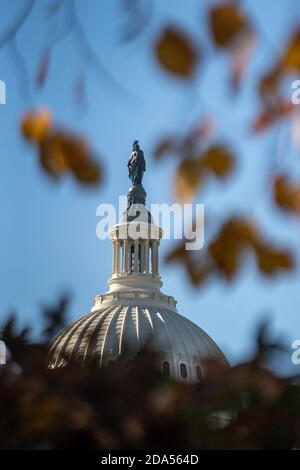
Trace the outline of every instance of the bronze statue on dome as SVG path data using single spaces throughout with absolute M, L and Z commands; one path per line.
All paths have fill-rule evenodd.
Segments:
M 131 180 L 133 186 L 141 185 L 144 173 L 146 170 L 146 163 L 143 152 L 140 148 L 139 144 L 136 139 L 133 144 L 133 148 L 131 154 L 128 164 L 129 177 Z

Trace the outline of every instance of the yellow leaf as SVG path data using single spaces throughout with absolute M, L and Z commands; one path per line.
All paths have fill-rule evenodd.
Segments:
M 198 190 L 200 183 L 201 172 L 200 174 L 201 168 L 198 160 L 187 158 L 182 161 L 177 169 L 177 173 L 176 177 L 175 188 L 176 196 L 180 201 L 185 202 L 192 200 Z

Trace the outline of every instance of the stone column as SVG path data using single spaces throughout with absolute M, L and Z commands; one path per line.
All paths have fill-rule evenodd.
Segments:
M 152 240 L 151 255 L 152 273 L 155 277 L 158 273 L 158 250 L 157 248 L 158 244 L 156 240 Z
M 144 263 L 145 265 L 144 261 L 145 259 L 144 246 L 144 240 L 140 240 L 140 269 L 139 269 L 142 274 L 144 270 Z
M 151 245 L 151 272 L 153 276 L 154 274 L 154 243 L 152 240 Z
M 128 239 L 127 239 L 128 248 L 127 257 L 127 272 L 132 272 L 133 268 L 132 263 L 132 252 L 131 254 L 132 246 L 132 240 Z
M 147 238 L 144 242 L 144 269 L 146 273 L 149 273 L 149 241 Z
M 115 273 L 118 274 L 120 273 L 120 241 L 118 240 L 116 240 L 116 246 L 115 263 Z
M 112 266 L 112 274 L 114 275 L 116 272 L 116 257 L 117 247 L 117 243 L 116 245 L 117 241 L 115 240 L 113 240 L 113 249 Z
M 133 268 L 134 272 L 138 272 L 139 255 L 138 244 L 138 239 L 134 240 L 134 264 Z
M 123 241 L 123 253 L 122 272 L 125 274 L 127 272 L 128 268 L 128 240 L 126 239 L 124 240 Z

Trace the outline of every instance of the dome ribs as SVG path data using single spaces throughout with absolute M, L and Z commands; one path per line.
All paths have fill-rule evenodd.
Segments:
M 141 347 L 151 348 L 154 344 L 153 327 L 151 316 L 147 308 L 138 305 L 137 310 L 138 308 L 139 324 L 139 343 Z
M 110 348 L 109 344 L 114 338 L 114 333 L 112 330 L 113 326 L 116 322 L 119 315 L 122 310 L 122 306 L 118 308 L 115 308 L 111 311 L 102 324 L 100 330 L 99 330 L 95 349 L 97 351 L 101 350 L 100 357 L 100 366 L 105 363 L 107 354 Z
M 83 358 L 83 363 L 85 364 L 95 359 L 96 358 L 100 360 L 101 354 L 97 347 L 97 342 L 99 338 L 99 334 L 105 323 L 110 314 L 114 311 L 113 307 L 105 309 L 100 315 L 98 311 L 98 320 L 92 323 L 87 327 L 82 339 L 83 343 L 82 347 L 78 350 L 79 356 Z
M 66 350 L 72 345 L 72 341 L 74 338 L 74 345 L 77 337 L 76 333 L 81 326 L 91 318 L 93 319 L 97 316 L 94 314 L 87 314 L 81 319 L 74 322 L 68 330 L 63 332 L 64 333 L 61 337 L 61 341 L 55 346 L 54 354 L 58 352 L 56 361 L 55 362 L 54 367 L 59 366 L 59 361 L 62 360 L 70 361 L 72 352 Z
M 99 321 L 99 315 L 94 315 L 89 321 L 84 324 L 80 326 L 77 332 L 77 336 L 76 341 L 72 349 L 70 356 L 70 362 L 73 358 L 75 362 L 83 360 L 84 361 L 86 346 L 89 340 L 90 332 L 94 331 L 94 324 L 98 324 L 98 322 L 102 319 L 106 312 L 103 312 L 101 317 Z
M 125 317 L 122 330 L 122 334 L 121 353 L 124 358 L 128 358 L 132 359 L 139 351 L 139 344 L 136 325 L 137 325 L 136 315 L 136 311 L 137 307 L 135 306 L 130 306 L 127 311 Z

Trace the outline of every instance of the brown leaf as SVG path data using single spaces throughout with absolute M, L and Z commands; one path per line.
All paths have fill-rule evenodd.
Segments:
M 192 253 L 194 253 L 185 249 L 185 240 L 173 250 L 169 252 L 166 258 L 167 263 L 179 262 L 185 267 L 190 280 L 194 286 L 198 286 L 203 284 L 209 278 L 212 273 L 212 267 L 208 259 L 204 256 L 201 257 L 201 259 L 196 259 Z
M 194 252 L 187 251 L 183 242 L 170 253 L 166 259 L 167 262 L 179 262 L 184 266 L 191 282 L 197 287 L 213 276 L 220 277 L 230 280 L 235 279 L 245 260 L 245 253 L 252 252 L 255 256 L 259 270 L 265 275 L 270 276 L 283 271 L 291 271 L 294 267 L 294 262 L 291 253 L 286 250 L 276 248 L 266 243 L 255 225 L 249 220 L 237 217 L 231 217 L 220 227 L 217 233 L 206 249 L 202 250 L 197 257 Z
M 179 149 L 177 149 L 178 143 L 175 137 L 166 137 L 161 140 L 158 144 L 154 150 L 154 157 L 158 160 L 162 159 L 166 154 L 175 152 Z
M 42 142 L 39 146 L 39 159 L 41 167 L 47 174 L 57 180 L 61 175 L 63 173 L 67 170 L 67 165 L 64 156 L 54 144 L 53 138 L 49 138 Z
M 86 140 L 82 138 L 69 133 L 65 131 L 57 131 L 54 135 L 50 144 L 51 157 L 59 172 L 62 172 L 69 169 L 74 175 L 76 179 L 82 183 L 95 184 L 100 182 L 101 178 L 100 166 L 93 158 Z
M 286 211 L 291 212 L 300 217 L 300 187 L 294 184 L 289 181 L 287 176 L 283 175 L 278 175 L 274 181 L 273 190 L 274 199 L 277 205 L 282 209 Z
M 259 82 L 259 92 L 262 99 L 266 107 L 271 108 L 277 107 L 278 104 L 281 100 L 280 90 L 279 89 L 280 85 L 280 81 L 282 77 L 282 68 L 280 65 L 276 65 L 273 69 L 264 75 Z
M 78 181 L 84 184 L 92 185 L 97 184 L 102 180 L 102 172 L 101 168 L 98 163 L 94 160 L 89 160 L 79 167 L 77 169 L 75 173 L 75 176 Z
M 224 178 L 230 174 L 233 169 L 234 164 L 234 160 L 232 155 L 225 145 L 213 145 L 206 151 L 202 159 L 202 166 L 210 171 L 219 178 Z
M 245 14 L 237 3 L 229 2 L 225 2 L 212 8 L 210 12 L 210 28 L 215 43 L 218 47 L 226 49 L 229 53 L 231 65 L 231 82 L 233 90 L 237 90 L 240 82 L 245 72 L 257 41 L 257 36 L 250 24 Z
M 265 244 L 260 243 L 256 245 L 255 250 L 258 266 L 261 272 L 267 275 L 273 275 L 280 271 L 284 270 L 289 271 L 293 269 L 294 265 L 293 259 L 290 253 L 284 250 L 279 250 L 271 247 Z
M 237 4 L 226 2 L 212 8 L 210 12 L 210 25 L 213 38 L 217 46 L 226 48 L 230 46 L 234 40 L 238 37 L 238 35 L 249 28 L 248 21 L 244 13 Z
M 298 30 L 291 39 L 281 58 L 269 72 L 263 76 L 259 83 L 259 92 L 263 102 L 263 110 L 256 119 L 253 126 L 254 132 L 259 132 L 264 130 L 279 119 L 290 115 L 296 108 L 290 100 L 285 100 L 282 95 L 281 88 L 282 83 L 287 76 L 291 73 L 296 73 L 300 71 L 300 30 Z
M 256 117 L 252 126 L 254 133 L 259 133 L 266 130 L 272 124 L 280 119 L 287 117 L 294 113 L 296 109 L 296 105 L 294 105 L 291 101 L 287 101 L 281 100 L 283 101 L 278 102 L 277 106 L 270 109 L 266 108 Z
M 249 239 L 255 236 L 255 229 L 249 223 L 237 218 L 231 218 L 224 223 L 219 232 L 209 247 L 209 253 L 222 275 L 229 279 L 233 278 L 237 274 L 242 262 L 242 254 L 249 243 Z
M 187 250 L 185 250 L 185 246 L 184 243 L 182 243 L 170 252 L 168 254 L 166 258 L 166 262 L 170 263 L 171 262 L 183 260 L 187 257 Z
M 259 269 L 263 273 L 267 275 L 272 275 L 283 270 L 291 270 L 293 267 L 293 260 L 291 254 L 285 250 L 279 250 L 270 246 L 263 241 L 261 236 L 257 229 L 248 221 L 242 219 L 230 218 L 223 226 L 216 238 L 209 247 L 209 252 L 222 274 L 229 279 L 233 278 L 237 273 L 243 260 L 243 255 L 246 249 L 250 249 L 254 250 Z
M 170 73 L 185 79 L 191 78 L 194 73 L 200 58 L 199 52 L 189 37 L 184 33 L 172 26 L 168 26 L 164 30 L 155 45 L 155 55 L 161 66 Z

